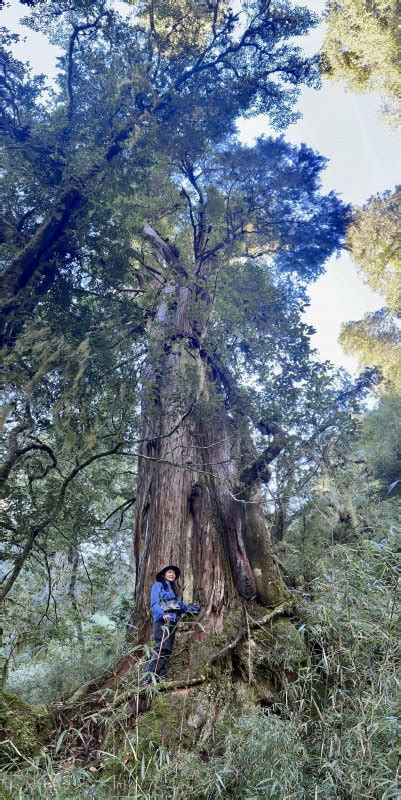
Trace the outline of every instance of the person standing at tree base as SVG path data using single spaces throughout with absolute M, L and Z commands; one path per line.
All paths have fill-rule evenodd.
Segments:
M 181 615 L 187 613 L 199 613 L 200 605 L 186 605 L 178 598 L 176 583 L 180 575 L 180 569 L 174 565 L 169 565 L 162 568 L 156 575 L 156 581 L 153 585 L 151 591 L 150 602 L 153 614 L 153 634 L 155 646 L 155 651 L 140 681 L 141 685 L 147 685 L 152 683 L 152 675 L 157 679 L 164 677 L 167 673 L 170 659 L 174 644 L 177 624 Z

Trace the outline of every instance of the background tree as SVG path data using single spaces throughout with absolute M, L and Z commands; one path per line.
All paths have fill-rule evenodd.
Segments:
M 285 543 L 290 526 L 294 526 L 295 520 L 303 516 L 305 507 L 309 504 L 318 482 L 331 484 L 332 463 L 347 464 L 347 451 L 352 447 L 364 397 L 374 384 L 376 377 L 373 371 L 362 373 L 357 381 L 352 382 L 345 372 L 333 370 L 332 365 L 312 362 L 305 363 L 302 378 L 289 386 L 285 376 L 278 377 L 275 395 L 275 402 L 285 418 L 289 419 L 289 440 L 285 449 L 278 457 L 275 463 L 272 484 L 268 488 L 268 494 L 273 505 L 271 523 L 272 539 L 281 547 L 280 543 Z M 340 522 L 342 517 L 353 524 L 354 515 L 348 497 L 350 492 L 333 486 L 332 499 L 333 510 Z
M 328 24 L 323 50 L 325 72 L 331 79 L 345 81 L 349 88 L 358 92 L 378 92 L 383 95 L 385 116 L 392 127 L 399 128 L 401 119 L 400 113 L 401 89 L 399 66 L 399 45 L 398 34 L 399 10 L 396 0 L 381 0 L 373 4 L 364 0 L 329 0 L 324 16 Z
M 373 290 L 382 292 L 388 305 L 379 311 L 366 314 L 363 320 L 347 323 L 343 328 L 340 339 L 346 351 L 351 354 L 359 356 L 362 365 L 379 368 L 388 387 L 393 387 L 399 393 L 401 356 L 400 351 L 400 335 L 398 321 L 401 308 L 400 253 L 399 217 L 400 213 L 400 190 L 397 186 L 393 192 L 389 191 L 370 198 L 363 208 L 358 209 L 348 232 L 348 246 L 362 276 Z
M 379 481 L 384 497 L 400 494 L 401 488 L 400 416 L 401 410 L 400 398 L 396 394 L 383 397 L 377 408 L 371 411 L 363 420 L 361 442 L 364 448 L 364 456 L 374 477 Z
M 349 228 L 347 242 L 350 250 L 362 277 L 372 289 L 384 295 L 389 312 L 395 314 L 401 310 L 401 238 L 399 228 L 399 220 L 401 212 L 401 187 L 397 187 L 392 191 L 388 191 L 371 197 L 363 207 L 356 210 L 354 218 Z

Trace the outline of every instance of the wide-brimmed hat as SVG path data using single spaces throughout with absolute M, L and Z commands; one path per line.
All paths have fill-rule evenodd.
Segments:
M 165 572 L 170 569 L 174 571 L 176 575 L 176 579 L 178 579 L 180 575 L 180 569 L 175 565 L 167 565 L 162 568 L 156 575 L 156 581 L 161 581 L 163 578 Z

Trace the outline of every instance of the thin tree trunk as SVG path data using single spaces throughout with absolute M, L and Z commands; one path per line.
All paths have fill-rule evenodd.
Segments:
M 79 557 L 79 552 L 76 546 L 71 545 L 68 554 L 68 562 L 71 568 L 68 590 L 68 596 L 70 600 L 73 611 L 75 624 L 77 633 L 77 636 L 81 649 L 84 650 L 84 639 L 81 618 L 75 592 L 78 573 Z
M 272 533 L 272 539 L 277 542 L 282 542 L 286 539 L 288 524 L 288 511 L 289 501 L 286 497 L 285 499 L 279 498 L 276 504 L 276 508 L 274 518 L 274 523 Z
M 36 539 L 39 535 L 47 526 L 51 520 L 49 518 L 34 528 L 31 529 L 25 544 L 22 550 L 15 560 L 13 568 L 10 572 L 8 578 L 4 579 L 4 583 L 0 591 L 0 604 L 1 604 L 11 589 L 24 565 L 34 546 Z

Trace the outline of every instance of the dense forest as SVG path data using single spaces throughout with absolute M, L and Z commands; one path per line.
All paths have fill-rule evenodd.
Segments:
M 319 89 L 322 80 L 346 81 L 351 90 L 383 94 L 383 125 L 399 128 L 400 78 L 397 69 L 397 3 L 329 2 L 325 11 L 326 35 L 322 52 L 307 58 L 301 43 L 319 19 L 305 7 L 255 0 L 20 0 L 26 25 L 59 49 L 57 76 L 50 81 L 14 55 L 18 36 L 3 26 L 0 59 L 1 197 L 0 228 L 2 389 L 2 583 L 1 796 L 5 798 L 79 798 L 295 800 L 390 800 L 399 796 L 397 749 L 397 559 L 401 521 L 401 298 L 400 185 L 377 194 L 356 209 L 322 186 L 326 159 L 306 145 L 290 145 L 284 130 L 297 118 L 297 100 L 303 86 Z M 383 307 L 343 326 L 341 341 L 346 352 L 359 357 L 357 376 L 318 358 L 304 317 L 310 284 L 323 274 L 329 258 L 346 249 L 366 282 L 383 296 Z M 178 595 L 201 611 L 182 615 L 166 678 L 142 681 L 153 647 L 149 594 L 158 571 L 171 563 L 180 567 Z M 238 120 L 265 113 L 274 134 L 245 145 L 238 135 Z

